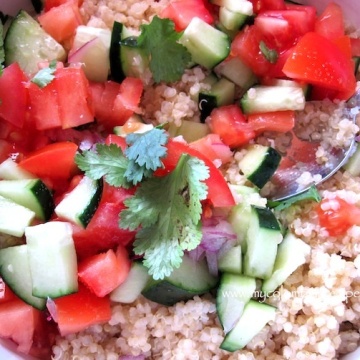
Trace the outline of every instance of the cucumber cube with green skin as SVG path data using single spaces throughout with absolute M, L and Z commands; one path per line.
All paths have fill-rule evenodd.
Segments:
M 55 298 L 76 292 L 78 290 L 77 257 L 74 242 L 72 236 L 72 225 L 68 222 L 52 221 L 43 224 L 27 227 L 25 233 L 28 250 L 28 255 L 30 270 L 32 281 L 32 295 L 42 298 Z
M 261 303 L 251 299 L 245 306 L 243 313 L 236 325 L 225 337 L 219 348 L 232 352 L 243 348 L 265 327 L 268 322 L 274 321 L 276 313 L 276 308 L 265 303 Z
M 155 280 L 151 278 L 142 292 L 143 295 L 150 300 L 165 305 L 170 306 L 180 301 L 185 301 L 191 299 L 196 295 L 204 294 L 215 288 L 218 281 L 217 277 L 212 276 L 209 272 L 207 264 L 205 260 L 199 261 L 195 261 L 185 254 L 179 268 L 174 269 L 170 276 L 166 277 L 162 280 Z
M 277 254 L 272 275 L 267 279 L 263 281 L 262 288 L 262 293 L 268 294 L 276 290 L 276 288 L 283 284 L 288 277 L 299 267 L 305 263 L 311 251 L 311 247 L 302 240 L 298 238 L 293 234 L 289 232 L 285 236 L 283 240 L 279 245 Z
M 44 220 L 50 219 L 54 209 L 54 203 L 52 193 L 48 187 L 39 179 L 21 179 L 17 180 L 0 180 L 0 195 L 13 201 L 35 212 L 37 218 Z
M 179 41 L 184 46 L 185 46 L 190 53 L 194 62 L 205 67 L 205 68 L 210 69 L 214 68 L 217 64 L 224 60 L 230 54 L 230 39 L 226 34 L 215 28 L 199 18 L 194 17 L 184 31 Z
M 23 169 L 14 161 L 10 158 L 8 158 L 0 164 L 0 178 L 4 180 L 11 180 L 32 179 L 37 177 L 35 176 L 29 172 Z
M 30 266 L 28 254 L 28 245 L 24 244 L 24 245 L 13 246 L 0 250 L 0 274 L 5 282 L 20 299 L 38 309 L 43 310 L 46 306 L 46 300 L 35 296 L 32 293 L 32 279 L 30 270 Z M 44 269 L 45 273 L 48 269 Z
M 227 333 L 231 331 L 242 316 L 244 308 L 253 296 L 256 289 L 256 280 L 257 279 L 238 274 L 224 273 L 221 277 L 216 299 L 218 317 L 225 333 Z
M 23 237 L 25 230 L 25 228 L 31 224 L 35 217 L 35 213 L 31 210 L 10 200 L 0 196 L 0 232 L 18 237 Z
M 232 247 L 225 252 L 221 253 L 219 253 L 218 262 L 218 267 L 219 271 L 223 272 L 227 272 L 237 274 L 241 274 L 242 272 L 242 250 L 240 245 L 237 245 Z
M 270 278 L 273 272 L 275 262 L 277 254 L 278 245 L 282 241 L 283 237 L 279 223 L 272 211 L 270 209 L 256 206 L 251 206 L 251 217 L 246 237 L 246 251 L 244 259 L 243 270 L 244 274 L 248 276 L 262 279 L 266 279 Z

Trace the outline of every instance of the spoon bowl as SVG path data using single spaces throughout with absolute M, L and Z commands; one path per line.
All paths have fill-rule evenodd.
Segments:
M 301 138 L 294 129 L 289 135 L 289 141 L 279 167 L 271 180 L 271 190 L 269 198 L 273 201 L 281 201 L 307 191 L 310 187 L 321 183 L 328 179 L 344 165 L 352 154 L 355 148 L 355 137 L 345 147 L 333 147 L 326 150 L 328 161 L 320 163 L 317 159 L 316 154 L 321 143 L 319 139 L 315 140 L 311 139 L 311 134 L 306 138 Z M 349 120 L 355 124 L 356 118 L 360 110 L 360 89 L 355 94 L 345 105 L 342 117 Z M 298 179 L 304 179 L 304 175 L 309 180 L 303 183 Z M 319 128 L 316 132 L 321 133 L 323 129 Z M 324 126 L 319 122 L 319 127 Z

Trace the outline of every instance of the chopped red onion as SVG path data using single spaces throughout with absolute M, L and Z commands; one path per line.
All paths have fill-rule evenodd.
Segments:
M 55 303 L 52 299 L 48 298 L 47 301 L 46 306 L 50 314 L 50 315 L 55 322 L 57 322 L 57 311 Z
M 210 274 L 216 276 L 218 275 L 218 258 L 217 253 L 207 251 L 206 254 L 207 263 L 209 271 Z

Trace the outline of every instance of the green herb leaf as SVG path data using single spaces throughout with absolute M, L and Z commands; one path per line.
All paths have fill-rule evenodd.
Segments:
M 129 161 L 129 165 L 125 174 L 128 180 L 136 184 L 144 179 L 142 178 L 150 177 L 153 171 L 163 166 L 161 159 L 167 154 L 167 148 L 163 145 L 166 145 L 168 138 L 164 130 L 155 128 L 144 133 L 134 133 L 127 135 L 126 140 L 129 147 L 126 149 L 125 154 Z
M 133 185 L 127 181 L 125 175 L 128 165 L 128 160 L 124 155 L 121 148 L 115 144 L 106 145 L 102 144 L 97 144 L 95 152 L 91 150 L 86 151 L 81 154 L 79 152 L 75 157 L 75 161 L 79 168 L 89 177 L 95 180 L 99 179 L 103 177 L 107 183 L 113 186 L 128 188 Z
M 321 202 L 321 197 L 315 185 L 313 185 L 306 191 L 295 196 L 289 198 L 283 201 L 270 201 L 269 200 L 268 205 L 276 210 L 280 211 L 283 210 L 300 201 L 307 200 L 312 200 L 317 202 Z
M 124 201 L 127 208 L 120 213 L 120 227 L 133 230 L 139 228 L 134 244 L 134 250 L 136 254 L 144 256 L 144 265 L 149 268 L 149 273 L 156 279 L 161 279 L 170 275 L 174 268 L 178 268 L 182 261 L 182 257 L 185 250 L 192 250 L 198 246 L 202 237 L 200 220 L 202 211 L 201 202 L 207 195 L 207 186 L 203 181 L 209 177 L 208 169 L 201 160 L 184 154 L 180 159 L 175 170 L 165 177 L 153 177 L 144 181 L 138 188 L 134 196 Z
M 39 70 L 32 79 L 31 82 L 35 83 L 36 84 L 41 88 L 43 88 L 53 81 L 52 80 L 55 78 L 56 65 L 56 61 L 52 61 L 51 63 L 50 61 L 49 67 Z
M 273 49 L 269 49 L 265 43 L 264 41 L 260 41 L 260 42 L 259 46 L 261 51 L 264 56 L 269 62 L 273 64 L 277 62 L 278 58 L 279 55 L 277 51 Z
M 155 82 L 173 82 L 179 80 L 187 67 L 191 60 L 191 56 L 187 49 L 182 45 L 178 41 L 181 35 L 181 33 L 176 32 L 174 22 L 168 19 L 162 19 L 156 16 L 155 16 L 150 24 L 141 26 L 141 33 L 137 41 L 138 46 L 142 48 L 148 53 L 150 61 L 150 69 L 153 75 Z

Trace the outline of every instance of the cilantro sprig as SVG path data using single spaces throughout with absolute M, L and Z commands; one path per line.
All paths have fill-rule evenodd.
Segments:
M 46 67 L 38 71 L 31 80 L 31 82 L 35 83 L 37 85 L 41 88 L 43 88 L 52 82 L 52 81 L 55 77 L 56 65 L 56 61 L 51 61 L 48 67 Z
M 169 19 L 162 19 L 156 16 L 155 16 L 149 24 L 141 26 L 141 33 L 137 40 L 137 46 L 145 51 L 149 58 L 149 66 L 154 78 L 155 82 L 173 82 L 179 80 L 187 67 L 191 61 L 191 55 L 185 47 L 181 44 L 178 41 L 182 34 L 181 32 L 176 32 L 174 22 Z
M 174 268 L 179 268 L 185 250 L 192 250 L 198 246 L 202 237 L 200 218 L 202 210 L 201 201 L 207 197 L 207 188 L 204 182 L 209 176 L 208 169 L 201 160 L 186 155 L 182 155 L 175 170 L 165 177 L 152 177 L 143 182 L 133 197 L 125 200 L 126 209 L 120 213 L 120 227 L 132 230 L 142 226 L 137 233 L 134 248 L 135 254 L 144 256 L 144 265 L 148 267 L 149 273 L 156 280 L 170 275 Z
M 78 166 L 86 175 L 95 180 L 102 178 L 112 186 L 128 188 L 136 185 L 144 179 L 152 175 L 153 171 L 162 166 L 161 158 L 166 157 L 166 151 L 167 135 L 163 129 L 155 128 L 147 132 L 140 134 L 129 134 L 126 139 L 128 146 L 124 154 L 121 148 L 115 144 L 106 145 L 97 143 L 95 152 L 90 150 L 77 154 L 75 160 Z
M 202 238 L 201 227 L 202 200 L 207 198 L 207 187 L 204 182 L 209 176 L 209 170 L 203 161 L 189 155 L 182 155 L 175 169 L 167 175 L 161 177 L 153 176 L 154 171 L 163 166 L 162 160 L 167 154 L 166 144 L 168 137 L 163 129 L 155 128 L 145 133 L 127 135 L 126 140 L 128 146 L 124 152 L 116 145 L 97 144 L 95 151 L 89 150 L 76 155 L 75 160 L 80 169 L 84 171 L 86 175 L 93 179 L 98 179 L 102 178 L 111 185 L 128 188 L 137 185 L 136 193 L 125 201 L 126 208 L 120 212 L 119 225 L 123 229 L 137 230 L 134 246 L 134 253 L 144 256 L 144 264 L 149 270 L 154 279 L 162 279 L 168 275 L 181 264 L 184 251 L 191 250 L 198 246 Z

